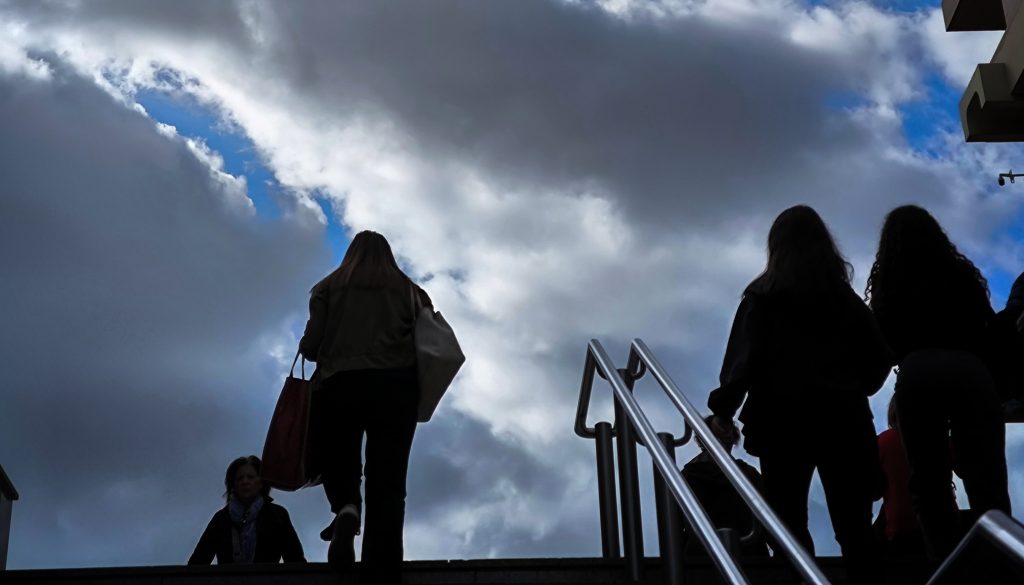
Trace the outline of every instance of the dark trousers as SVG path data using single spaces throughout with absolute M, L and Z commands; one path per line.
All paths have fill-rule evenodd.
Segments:
M 814 470 L 818 470 L 837 541 L 840 545 L 847 571 L 854 583 L 882 583 L 877 549 L 872 529 L 872 500 L 875 483 L 878 479 L 877 446 L 871 421 L 867 420 L 842 432 L 843 424 L 831 429 L 808 430 L 802 442 L 793 442 L 784 449 L 771 449 L 759 455 L 765 496 L 770 505 L 793 535 L 813 555 L 814 545 L 808 529 L 808 496 Z
M 397 583 L 404 552 L 403 534 L 408 463 L 415 429 L 418 394 L 416 369 L 360 370 L 342 372 L 328 378 L 314 394 L 313 403 L 318 456 L 322 466 L 324 488 L 332 509 L 336 513 L 349 503 L 361 509 L 364 505 L 360 493 L 361 478 L 365 476 L 365 509 L 363 513 L 362 562 L 364 573 L 372 573 L 371 583 Z M 364 435 L 366 440 L 365 467 L 361 461 Z
M 973 511 L 979 514 L 992 509 L 1010 512 L 1005 446 L 1005 430 L 999 401 L 990 373 L 982 361 L 970 352 L 930 349 L 910 353 L 900 365 L 895 390 L 898 421 L 910 468 L 910 490 L 931 559 L 940 561 L 951 552 L 959 537 L 955 503 L 950 488 L 952 473 L 949 458 L 949 446 L 952 441 L 954 459 Z

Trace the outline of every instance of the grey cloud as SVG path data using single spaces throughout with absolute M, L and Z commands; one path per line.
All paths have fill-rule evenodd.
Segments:
M 325 266 L 322 232 L 286 222 L 256 222 L 239 215 L 223 203 L 223 193 L 183 143 L 158 135 L 151 120 L 127 109 L 51 56 L 54 80 L 0 79 L 0 114 L 7 130 L 0 139 L 4 176 L 0 199 L 1 270 L 13 285 L 0 290 L 0 322 L 8 334 L 0 345 L 10 385 L 0 400 L 2 461 L 24 495 L 15 512 L 11 566 L 26 567 L 182 563 L 209 517 L 218 506 L 224 465 L 236 455 L 259 451 L 281 373 L 279 365 L 253 351 L 253 340 L 272 332 L 303 307 L 307 288 Z M 496 497 L 488 490 L 496 481 L 511 481 L 528 496 L 557 503 L 562 487 L 559 472 L 535 460 L 519 447 L 494 437 L 484 424 L 453 414 L 419 432 L 410 473 L 409 524 L 430 523 L 454 510 Z M 584 535 L 577 521 L 540 540 L 495 518 L 458 554 L 481 557 L 500 542 L 511 555 L 526 555 L 540 547 L 565 554 L 583 554 L 593 546 L 589 540 L 551 541 L 566 530 Z M 316 534 L 327 519 L 322 494 L 283 494 L 312 560 L 324 555 Z
M 365 4 L 320 2 L 245 4 L 253 24 L 246 34 L 212 35 L 209 15 L 145 3 L 86 5 L 63 14 L 42 11 L 33 17 L 42 26 L 82 16 L 88 29 L 116 31 L 117 23 L 208 41 L 215 37 L 224 50 L 239 54 L 262 76 L 288 86 L 296 99 L 291 106 L 344 121 L 369 115 L 393 121 L 429 158 L 461 160 L 486 174 L 490 184 L 515 190 L 593 191 L 613 198 L 633 220 L 659 230 L 725 224 L 734 214 L 772 214 L 788 203 L 821 203 L 858 230 L 867 229 L 892 201 L 911 197 L 938 204 L 949 190 L 931 171 L 886 158 L 880 150 L 900 136 L 879 136 L 843 111 L 826 106 L 826 97 L 857 96 L 886 58 L 875 55 L 838 56 L 795 45 L 766 22 L 724 23 L 701 17 L 621 19 L 587 3 L 388 2 Z M 921 50 L 907 34 L 907 57 Z M 219 15 L 219 19 L 235 23 L 241 16 Z M 254 34 L 266 40 L 254 46 Z
M 215 503 L 223 467 L 235 455 L 259 451 L 281 373 L 268 357 L 254 353 L 253 343 L 304 309 L 307 288 L 328 262 L 322 231 L 290 222 L 256 222 L 231 210 L 224 202 L 225 193 L 182 142 L 159 135 L 152 121 L 120 105 L 89 81 L 73 75 L 54 59 L 52 81 L 0 77 L 0 168 L 0 270 L 6 277 L 0 293 L 0 348 L 7 380 L 0 398 L 0 458 L 23 495 L 15 510 L 11 562 L 15 566 L 122 564 L 127 557 L 138 562 L 180 562 L 206 518 L 198 513 L 187 528 L 181 522 L 206 492 Z M 145 539 L 124 539 L 123 535 L 153 521 L 169 530 L 156 541 L 175 540 L 179 550 L 155 548 Z
M 766 27 L 719 24 L 702 18 L 623 21 L 596 8 L 552 2 L 519 4 L 497 3 L 424 4 L 354 5 L 280 5 L 275 7 L 275 29 L 305 31 L 300 42 L 274 47 L 275 71 L 288 76 L 312 109 L 330 104 L 335 111 L 378 112 L 398 122 L 423 149 L 438 154 L 440 148 L 487 171 L 491 180 L 521 189 L 554 189 L 566 192 L 594 188 L 615 198 L 635 218 L 658 229 L 710 219 L 719 224 L 732 213 L 771 212 L 785 199 L 820 201 L 835 198 L 833 177 L 850 176 L 828 167 L 832 160 L 850 160 L 876 142 L 864 128 L 823 104 L 827 95 L 853 93 L 863 81 L 849 63 L 796 46 Z M 941 191 L 941 186 L 924 172 L 872 157 L 882 194 L 892 195 L 911 182 L 923 191 Z M 859 194 L 865 177 L 840 182 Z
M 564 470 L 557 463 L 540 461 L 509 438 L 503 439 L 495 436 L 486 424 L 447 410 L 444 418 L 420 428 L 414 446 L 410 467 L 408 506 L 414 522 L 434 522 L 457 510 L 473 509 L 477 505 L 499 501 L 502 497 L 494 492 L 494 487 L 503 484 L 512 484 L 542 521 L 544 514 L 557 513 L 557 504 L 565 497 Z M 596 491 L 594 492 L 594 517 L 585 519 L 562 516 L 559 529 L 539 539 L 527 537 L 521 528 L 504 524 L 502 519 L 495 519 L 484 525 L 475 526 L 474 538 L 459 552 L 467 558 L 486 556 L 489 550 L 498 549 L 512 556 L 536 555 L 544 549 L 553 556 L 568 556 L 592 553 L 598 545 L 591 530 L 587 537 L 574 541 L 559 542 L 556 534 L 563 524 L 587 524 L 586 520 L 592 520 L 596 529 Z M 579 444 L 565 448 L 566 452 L 578 450 Z

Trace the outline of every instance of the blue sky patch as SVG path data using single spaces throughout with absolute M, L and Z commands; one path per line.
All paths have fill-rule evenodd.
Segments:
M 258 217 L 272 220 L 281 218 L 281 209 L 277 201 L 281 196 L 282 188 L 271 171 L 266 167 L 256 146 L 241 130 L 228 124 L 216 113 L 183 92 L 169 93 L 151 90 L 137 92 L 136 102 L 143 106 L 151 117 L 156 121 L 174 126 L 181 136 L 202 140 L 211 149 L 223 157 L 225 171 L 236 176 L 246 176 L 248 193 L 254 204 Z M 352 236 L 338 220 L 341 215 L 332 200 L 325 197 L 317 197 L 327 218 L 326 241 L 336 262 L 340 262 Z
M 215 151 L 224 158 L 224 171 L 236 176 L 246 176 L 248 193 L 254 204 L 258 215 L 267 218 L 280 218 L 281 211 L 271 194 L 280 187 L 273 175 L 264 165 L 257 149 L 250 139 L 237 129 L 230 126 L 212 111 L 185 94 L 172 94 L 147 90 L 136 94 L 136 102 L 143 106 L 152 118 L 162 123 L 175 126 L 180 135 L 203 140 L 209 148 Z

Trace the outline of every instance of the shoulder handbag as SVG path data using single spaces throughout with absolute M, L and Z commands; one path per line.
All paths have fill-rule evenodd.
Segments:
M 428 421 L 465 360 L 465 356 L 451 327 L 439 312 L 433 310 L 432 306 L 421 306 L 414 285 L 410 287 L 413 312 L 415 316 L 414 339 L 416 353 L 419 390 L 417 421 L 424 422 Z
M 286 379 L 270 423 L 263 452 L 261 472 L 262 481 L 271 487 L 285 491 L 292 491 L 321 484 L 319 474 L 313 473 L 310 454 L 311 448 L 309 437 L 311 401 L 312 395 L 310 381 L 305 379 L 304 358 L 301 367 L 301 378 L 294 378 L 294 367 L 300 356 L 297 352 L 289 374 Z

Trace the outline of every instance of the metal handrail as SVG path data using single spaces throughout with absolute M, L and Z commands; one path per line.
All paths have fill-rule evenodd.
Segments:
M 593 361 L 588 359 L 586 364 L 578 402 L 574 431 L 580 438 L 597 439 L 597 427 L 588 427 L 586 421 L 589 411 L 590 400 L 591 402 L 593 377 L 595 373 L 603 379 L 608 379 L 603 372 L 596 370 Z M 684 422 L 683 433 L 677 437 L 673 436 L 672 441 L 674 446 L 679 447 L 689 442 L 692 436 L 692 429 Z M 636 380 L 644 376 L 642 371 L 635 375 Z M 642 439 L 638 437 L 637 441 L 641 446 L 645 446 Z M 612 430 L 612 437 L 618 436 L 613 425 Z
M 706 450 L 780 548 L 791 561 L 804 580 L 813 585 L 824 585 L 830 583 L 812 558 L 793 536 L 771 509 L 766 501 L 740 469 L 733 459 L 715 437 L 697 410 L 682 393 L 644 342 L 640 339 L 634 339 L 630 351 L 627 368 L 627 372 L 636 372 L 641 365 L 651 373 L 704 445 Z
M 1003 512 L 996 510 L 991 510 L 982 515 L 961 541 L 953 552 L 943 562 L 929 581 L 927 585 L 937 585 L 945 575 L 955 564 L 961 555 L 976 538 L 985 537 L 995 548 L 1009 557 L 1019 565 L 1024 568 L 1024 526 Z
M 599 341 L 592 339 L 588 346 L 588 356 L 592 356 L 594 365 L 612 387 L 615 397 L 632 424 L 644 440 L 645 445 L 671 493 L 722 575 L 730 583 L 736 585 L 747 585 L 749 581 L 718 536 L 705 510 L 683 478 L 665 447 L 659 440 L 651 424 L 609 358 Z M 827 583 L 827 581 L 815 581 L 815 583 Z

